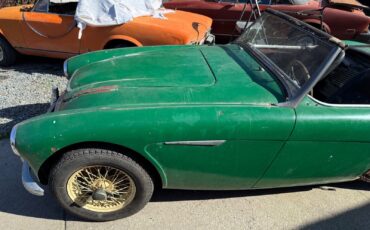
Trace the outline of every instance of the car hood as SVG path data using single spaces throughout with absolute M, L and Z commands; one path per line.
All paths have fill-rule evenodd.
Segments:
M 67 90 L 61 99 L 57 110 L 99 107 L 161 106 L 199 104 L 270 104 L 277 103 L 282 100 L 283 96 L 279 87 L 274 79 L 260 67 L 253 57 L 236 45 L 227 45 L 225 46 L 175 46 L 149 47 L 96 52 L 89 55 L 91 60 L 100 55 L 109 56 L 109 52 L 116 53 L 113 57 L 90 63 L 76 70 L 69 82 Z
M 146 31 L 142 31 L 141 34 L 149 33 L 149 35 L 153 33 L 152 30 L 160 30 L 162 34 L 157 36 L 168 35 L 166 36 L 176 39 L 169 44 L 187 44 L 199 42 L 203 42 L 207 34 L 211 31 L 212 19 L 203 15 L 182 11 L 174 10 L 174 11 L 164 14 L 165 18 L 148 17 L 146 16 L 141 17 L 137 17 L 127 24 L 128 25 L 133 27 L 146 28 Z M 165 36 L 164 39 L 169 39 Z
M 215 83 L 215 79 L 213 74 L 200 50 L 190 47 L 177 49 L 176 52 L 169 52 L 165 49 L 156 51 L 150 51 L 138 52 L 114 57 L 90 64 L 77 70 L 69 82 L 68 86 L 69 90 L 75 90 L 93 88 L 98 88 L 104 86 L 127 87 L 172 87 L 209 86 Z
M 21 15 L 20 13 L 22 8 L 25 7 L 30 7 L 33 5 L 24 5 L 22 6 L 18 6 L 6 7 L 0 8 L 0 18 L 3 20 L 19 20 Z

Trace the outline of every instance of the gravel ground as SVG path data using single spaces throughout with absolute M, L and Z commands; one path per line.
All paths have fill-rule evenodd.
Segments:
M 27 57 L 20 61 L 15 65 L 9 68 L 0 68 L 0 138 L 8 135 L 12 127 L 16 124 L 31 117 L 33 117 L 45 113 L 49 106 L 49 102 L 51 97 L 51 88 L 56 85 L 61 91 L 65 89 L 67 80 L 63 75 L 62 66 L 64 61 L 31 57 Z

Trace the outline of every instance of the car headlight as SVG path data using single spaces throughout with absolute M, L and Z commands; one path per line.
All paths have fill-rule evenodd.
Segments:
M 63 68 L 64 76 L 68 78 L 69 77 L 68 72 L 68 60 L 65 60 L 63 64 Z
M 10 138 L 10 144 L 13 151 L 15 155 L 20 156 L 20 155 L 17 149 L 16 148 L 16 139 L 17 125 L 13 127 L 11 131 Z

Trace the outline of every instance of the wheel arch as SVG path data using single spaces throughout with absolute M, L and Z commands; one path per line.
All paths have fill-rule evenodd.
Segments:
M 7 41 L 13 48 L 13 46 L 9 41 L 2 30 L 1 29 L 0 27 L 0 37 L 4 39 L 5 39 L 6 43 Z
M 63 155 L 72 150 L 87 148 L 96 148 L 114 151 L 129 157 L 135 161 L 145 169 L 153 180 L 153 182 L 156 188 L 162 188 L 166 183 L 166 177 L 163 171 L 157 168 L 153 163 L 138 152 L 124 146 L 105 142 L 82 142 L 74 144 L 65 147 L 57 151 L 44 161 L 38 171 L 38 177 L 41 183 L 45 185 L 48 183 L 48 179 L 50 172 L 51 168 L 60 160 Z
M 106 40 L 103 44 L 104 44 L 102 48 L 103 49 L 107 49 L 112 44 L 122 43 L 129 44 L 133 46 L 143 46 L 139 41 L 131 37 L 126 36 L 122 36 L 118 35 L 119 36 L 112 36 Z

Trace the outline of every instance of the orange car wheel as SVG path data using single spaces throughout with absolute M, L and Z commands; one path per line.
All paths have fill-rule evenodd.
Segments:
M 0 66 L 4 67 L 9 66 L 15 63 L 17 54 L 13 47 L 7 42 L 4 38 L 0 37 Z

